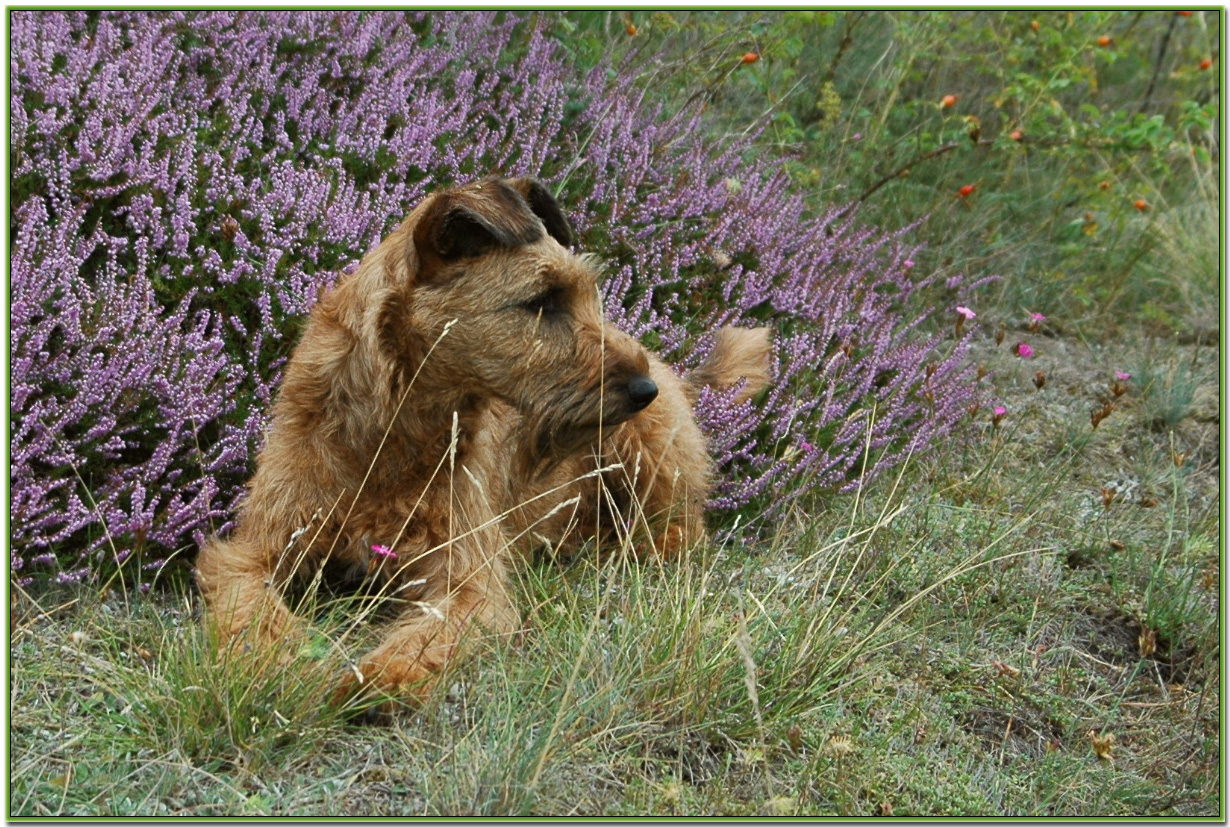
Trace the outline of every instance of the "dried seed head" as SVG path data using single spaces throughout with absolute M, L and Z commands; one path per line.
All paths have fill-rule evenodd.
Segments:
M 998 660 L 992 660 L 992 666 L 998 676 L 1013 678 L 1019 677 L 1020 673 L 1020 669 Z
M 1109 416 L 1114 409 L 1113 403 L 1107 402 L 1099 409 L 1093 409 L 1090 415 L 1092 427 L 1096 429 L 1102 420 Z
M 1146 627 L 1142 627 L 1141 633 L 1138 637 L 1138 645 L 1141 658 L 1149 658 L 1156 650 L 1157 639 L 1154 631 Z
M 1088 735 L 1096 755 L 1101 760 L 1112 761 L 1113 759 L 1111 752 L 1115 739 L 1113 733 L 1108 733 L 1101 735 L 1090 729 Z
M 829 740 L 824 748 L 824 752 L 831 757 L 839 759 L 851 754 L 855 751 L 852 741 L 851 736 L 844 736 L 834 735 Z

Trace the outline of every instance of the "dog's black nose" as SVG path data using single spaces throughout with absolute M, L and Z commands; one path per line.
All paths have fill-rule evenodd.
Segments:
M 628 396 L 635 410 L 639 411 L 648 406 L 658 396 L 658 387 L 648 376 L 637 376 L 629 381 L 627 387 Z

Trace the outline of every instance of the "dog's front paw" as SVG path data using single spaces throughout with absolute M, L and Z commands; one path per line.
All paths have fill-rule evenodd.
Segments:
M 679 558 L 685 551 L 706 541 L 709 537 L 703 526 L 689 528 L 676 521 L 659 530 L 646 531 L 646 542 L 636 544 L 637 557 L 642 560 L 653 558 L 672 560 Z
M 333 704 L 350 706 L 368 716 L 385 717 L 400 707 L 422 705 L 432 694 L 440 677 L 440 672 L 426 668 L 419 661 L 409 661 L 399 658 L 374 658 L 369 656 L 356 665 L 348 665 L 333 695 Z
M 341 710 L 346 718 L 361 724 L 378 725 L 388 723 L 402 704 L 382 693 L 376 693 L 356 665 L 349 664 L 334 689 L 331 700 L 332 706 Z

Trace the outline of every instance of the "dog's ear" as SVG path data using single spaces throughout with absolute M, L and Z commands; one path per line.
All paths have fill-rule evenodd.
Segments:
M 436 194 L 426 203 L 413 231 L 413 239 L 418 258 L 418 279 L 429 282 L 443 264 L 482 255 L 497 247 L 514 247 L 535 242 L 542 238 L 543 229 L 563 245 L 570 245 L 572 238 L 570 227 L 557 202 L 542 183 L 532 178 L 504 179 L 491 177 L 475 183 Z
M 504 180 L 489 178 L 476 183 L 434 195 L 426 205 L 413 231 L 414 244 L 419 260 L 419 277 L 429 279 L 441 265 L 465 258 L 480 256 L 497 247 L 514 247 L 535 242 L 543 236 L 543 225 L 529 206 L 525 197 Z
M 523 196 L 534 214 L 541 220 L 549 235 L 565 247 L 570 246 L 574 239 L 569 223 L 555 198 L 541 182 L 531 177 L 520 177 L 507 182 Z
M 467 187 L 447 191 L 433 196 L 414 231 L 415 244 L 421 254 L 433 254 L 445 261 L 481 255 L 497 245 L 508 247 L 531 243 L 541 237 L 541 230 L 518 193 L 500 181 L 490 179 Z

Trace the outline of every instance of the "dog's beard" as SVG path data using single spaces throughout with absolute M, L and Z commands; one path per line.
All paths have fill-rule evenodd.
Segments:
M 517 436 L 518 449 L 516 455 L 520 472 L 528 479 L 540 478 L 549 473 L 563 461 L 580 453 L 599 455 L 601 443 L 622 423 L 634 416 L 635 412 L 608 405 L 608 410 L 600 411 L 595 405 L 588 411 L 575 410 L 565 417 L 559 415 L 560 407 L 541 410 L 523 411 L 521 424 Z

